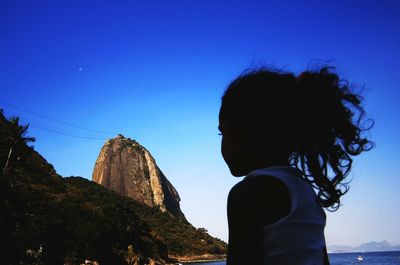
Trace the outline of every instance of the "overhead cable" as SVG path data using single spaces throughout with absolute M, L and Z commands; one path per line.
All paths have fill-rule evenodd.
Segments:
M 21 111 L 38 117 L 44 119 L 61 124 L 72 127 L 80 129 L 94 132 L 102 134 L 111 135 L 116 135 L 116 133 L 115 132 L 111 132 L 95 129 L 78 125 L 68 122 L 57 119 L 28 110 L 12 104 L 10 104 L 1 100 L 0 99 L 0 103 L 7 106 Z

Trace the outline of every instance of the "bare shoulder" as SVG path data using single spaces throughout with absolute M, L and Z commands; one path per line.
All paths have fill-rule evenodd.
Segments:
M 266 175 L 253 178 L 246 179 L 238 183 L 230 190 L 228 201 L 228 214 L 230 217 L 235 219 L 241 217 L 240 219 L 248 225 L 268 225 L 273 223 L 282 218 L 290 213 L 291 203 L 290 193 L 286 185 L 280 180 L 272 176 Z

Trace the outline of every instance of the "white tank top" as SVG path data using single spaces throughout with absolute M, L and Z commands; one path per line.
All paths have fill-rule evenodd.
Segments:
M 316 203 L 316 195 L 311 185 L 302 178 L 299 171 L 295 168 L 282 166 L 276 166 L 252 171 L 245 177 L 244 181 L 247 179 L 261 177 L 266 175 L 275 177 L 283 182 L 287 187 L 289 191 L 291 199 L 291 209 L 289 214 L 283 218 L 272 224 L 262 228 L 263 244 L 262 248 L 263 254 L 263 264 L 268 264 L 281 265 L 285 264 L 298 265 L 324 265 L 324 250 L 325 246 L 324 229 L 326 221 L 326 216 L 324 210 Z

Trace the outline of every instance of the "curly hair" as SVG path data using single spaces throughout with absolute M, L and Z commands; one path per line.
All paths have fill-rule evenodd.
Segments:
M 363 98 L 350 89 L 349 83 L 345 80 L 341 80 L 332 67 L 324 67 L 314 71 L 307 70 L 296 77 L 293 73 L 268 70 L 263 68 L 244 73 L 232 82 L 223 95 L 220 115 L 231 128 L 252 135 L 250 140 L 254 146 L 258 146 L 260 152 L 268 148 L 285 155 L 290 165 L 298 169 L 302 175 L 317 191 L 317 200 L 320 205 L 331 211 L 337 210 L 340 205 L 340 197 L 348 191 L 349 187 L 345 179 L 348 175 L 352 166 L 352 157 L 370 149 L 375 145 L 363 135 L 374 125 L 371 119 L 368 127 L 364 120 L 365 112 L 361 104 Z

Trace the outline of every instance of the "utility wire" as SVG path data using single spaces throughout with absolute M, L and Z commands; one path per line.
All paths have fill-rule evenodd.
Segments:
M 94 129 L 78 125 L 68 122 L 67 122 L 57 119 L 40 114 L 8 103 L 1 100 L 0 99 L 0 103 L 7 106 L 21 111 L 38 117 L 44 119 L 54 122 L 62 124 L 68 126 L 80 129 L 94 132 L 109 135 L 116 135 L 116 133 L 115 132 L 111 132 Z M 89 139 L 92 137 L 86 138 L 88 137 L 82 137 L 85 138 Z M 49 130 L 51 129 L 47 129 L 45 130 Z
M 82 136 L 77 135 L 63 132 L 56 130 L 46 128 L 30 124 L 29 123 L 29 127 L 32 127 L 41 130 L 45 131 L 62 135 L 72 137 L 85 139 L 96 140 L 105 140 L 108 138 L 100 138 L 96 137 Z

